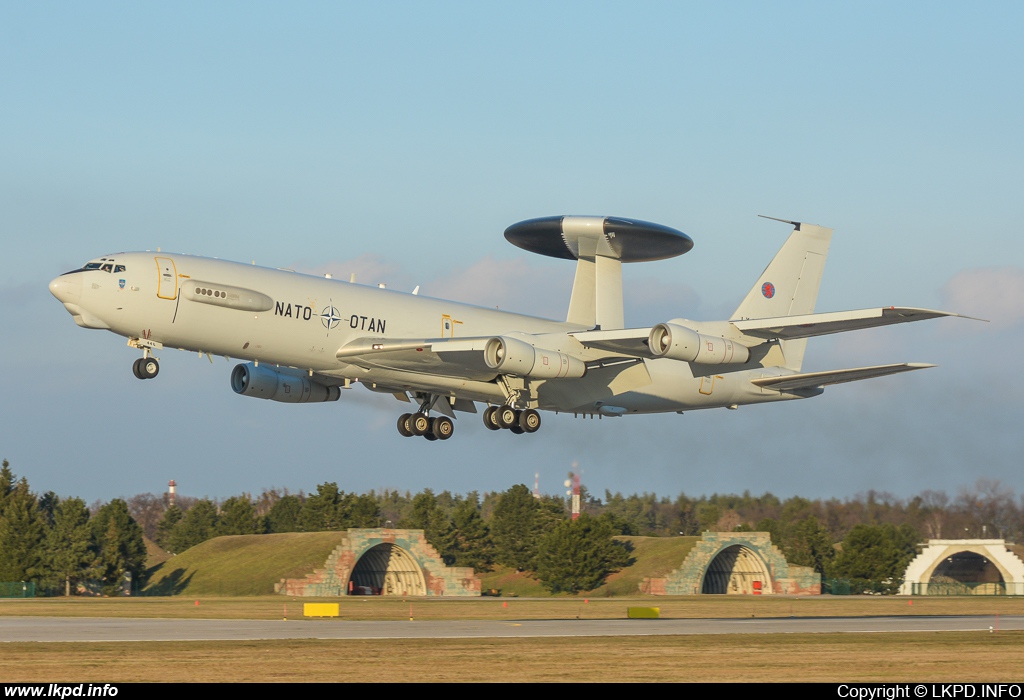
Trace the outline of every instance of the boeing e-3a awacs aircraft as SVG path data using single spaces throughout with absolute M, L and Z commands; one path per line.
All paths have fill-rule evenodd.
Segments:
M 728 321 L 700 322 L 677 318 L 646 328 L 624 327 L 621 264 L 670 258 L 688 252 L 694 243 L 688 235 L 663 225 L 615 217 L 558 216 L 521 221 L 504 231 L 509 242 L 535 253 L 577 261 L 567 320 L 559 322 L 411 294 L 283 270 L 179 254 L 144 252 L 117 253 L 98 258 L 51 281 L 50 290 L 82 327 L 108 330 L 128 338 L 128 345 L 143 352 L 132 368 L 139 379 L 155 378 L 160 367 L 154 353 L 169 347 L 248 361 L 233 368 L 229 384 L 238 394 L 288 403 L 334 401 L 354 382 L 417 404 L 419 409 L 398 418 L 399 433 L 444 440 L 453 435 L 455 412 L 477 412 L 475 402 L 487 405 L 482 418 L 487 429 L 531 434 L 541 426 L 540 409 L 593 417 L 682 411 L 806 398 L 822 394 L 824 386 L 930 367 L 926 364 L 906 363 L 801 373 L 805 349 L 809 337 L 958 314 L 923 309 L 895 307 L 815 314 L 814 308 L 833 230 L 795 221 L 793 232 Z

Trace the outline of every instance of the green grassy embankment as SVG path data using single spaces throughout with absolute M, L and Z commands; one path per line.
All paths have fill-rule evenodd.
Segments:
M 701 537 L 654 537 L 624 536 L 615 538 L 630 544 L 633 563 L 619 572 L 611 574 L 603 585 L 592 591 L 579 594 L 591 597 L 634 596 L 640 593 L 639 586 L 645 578 L 664 577 L 680 565 Z M 528 572 L 520 572 L 504 567 L 495 567 L 494 571 L 479 574 L 483 591 L 498 590 L 502 596 L 534 597 L 550 595 L 540 582 Z
M 143 595 L 269 595 L 274 593 L 274 584 L 285 578 L 302 577 L 323 566 L 330 554 L 345 536 L 345 532 L 327 532 L 229 536 L 219 537 L 209 540 L 167 560 L 150 571 Z
M 345 536 L 344 532 L 321 532 L 219 537 L 209 540 L 152 568 L 143 595 L 268 595 L 274 592 L 273 586 L 283 578 L 300 578 L 324 566 L 329 555 Z M 631 596 L 639 594 L 639 586 L 644 578 L 664 576 L 679 567 L 700 537 L 620 537 L 631 546 L 632 565 L 611 575 L 601 587 L 583 594 L 592 597 Z M 480 574 L 483 591 L 497 590 L 504 597 L 538 597 L 550 595 L 540 582 L 529 573 L 497 566 L 494 571 Z

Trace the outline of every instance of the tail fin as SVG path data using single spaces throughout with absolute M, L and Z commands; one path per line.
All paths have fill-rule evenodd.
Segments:
M 832 234 L 832 229 L 805 223 L 786 221 L 794 225 L 794 229 L 787 240 L 733 314 L 733 320 L 783 317 L 813 313 Z M 780 341 L 785 367 L 798 371 L 802 366 L 807 338 Z

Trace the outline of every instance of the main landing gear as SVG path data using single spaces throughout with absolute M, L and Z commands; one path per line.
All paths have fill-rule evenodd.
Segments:
M 533 433 L 537 431 L 541 424 L 541 416 L 535 409 L 518 410 L 508 405 L 490 406 L 483 411 L 483 424 L 489 429 L 495 431 L 502 429 L 509 429 L 513 434 Z
M 454 431 L 454 422 L 446 416 L 428 417 L 423 411 L 411 414 L 403 414 L 399 417 L 397 425 L 399 433 L 405 437 L 421 436 L 430 441 L 450 439 Z

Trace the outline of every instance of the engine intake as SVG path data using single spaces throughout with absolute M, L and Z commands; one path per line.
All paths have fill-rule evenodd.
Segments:
M 294 371 L 259 367 L 252 363 L 246 363 L 235 366 L 231 374 L 231 387 L 237 394 L 288 403 L 299 403 L 337 401 L 340 397 L 341 391 L 337 386 L 327 386 L 314 381 L 304 374 Z
M 523 341 L 506 337 L 494 337 L 487 341 L 484 350 L 484 361 L 489 368 L 505 374 L 539 379 L 578 378 L 585 376 L 587 369 L 585 363 L 578 358 L 564 353 L 537 348 Z
M 726 338 L 701 334 L 689 328 L 672 323 L 660 323 L 652 328 L 649 337 L 649 348 L 654 356 L 701 364 L 741 364 L 747 362 L 750 356 L 749 349 L 745 346 Z

